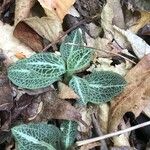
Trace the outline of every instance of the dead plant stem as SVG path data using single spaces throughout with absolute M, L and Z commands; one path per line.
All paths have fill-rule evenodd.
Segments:
M 98 137 L 85 140 L 76 142 L 76 146 L 80 146 L 95 142 L 109 138 L 122 134 L 135 130 L 139 128 L 140 128 L 150 125 L 150 121 L 149 121 L 142 123 L 132 127 L 122 130 L 115 132 L 113 132 L 109 134 L 107 134 L 103 136 Z

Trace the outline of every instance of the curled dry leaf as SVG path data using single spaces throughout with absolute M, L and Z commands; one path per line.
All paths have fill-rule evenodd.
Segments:
M 20 21 L 28 17 L 30 13 L 30 10 L 33 6 L 36 0 L 16 0 L 16 2 L 15 7 L 16 5 L 15 10 L 15 25 Z
M 103 8 L 101 15 L 101 24 L 104 31 L 105 37 L 110 40 L 115 39 L 120 46 L 124 48 L 125 48 L 129 45 L 128 44 L 125 38 L 119 33 L 114 31 L 113 26 L 114 23 L 115 25 L 121 27 L 119 28 L 124 28 L 125 25 L 124 20 L 122 9 L 119 7 L 117 6 L 120 6 L 120 1 L 116 0 L 115 1 L 113 0 L 109 0 Z M 119 17 L 119 22 L 118 20 Z
M 41 96 L 41 98 L 43 102 L 43 106 L 42 110 L 39 114 L 35 119 L 35 121 L 47 121 L 49 119 L 61 119 L 68 120 L 81 121 L 81 116 L 80 114 L 74 106 L 73 106 L 68 102 L 64 100 L 59 99 L 55 91 L 49 91 L 45 93 Z
M 43 48 L 43 43 L 42 39 L 43 40 L 41 36 L 36 33 L 32 28 L 22 21 L 20 21 L 16 26 L 14 30 L 13 35 L 22 42 L 26 44 L 28 46 L 33 50 L 37 52 L 41 51 L 44 47 Z
M 23 21 L 27 24 L 41 36 L 44 38 L 45 38 L 50 41 L 54 41 L 60 34 L 60 33 L 62 30 L 62 26 L 60 20 L 56 17 L 58 16 L 53 15 L 50 17 L 41 17 L 43 18 L 36 17 L 28 18 Z
M 34 52 L 28 47 L 23 44 L 17 39 L 13 36 L 13 33 L 14 27 L 7 24 L 4 25 L 0 20 L 0 37 L 2 37 L 4 38 L 1 38 L 0 43 L 0 47 L 3 51 L 3 53 L 6 57 L 6 63 L 9 64 L 10 64 L 18 60 L 18 58 L 14 55 L 17 53 L 21 53 L 26 56 L 24 57 L 29 57 L 34 54 L 36 53 Z
M 131 30 L 126 30 L 126 31 L 121 29 L 116 26 L 114 26 L 114 29 L 121 33 L 121 34 L 125 36 L 130 43 L 133 49 L 133 50 L 137 56 L 137 57 L 141 59 L 141 58 L 147 54 L 149 54 L 150 52 L 150 46 L 141 38 L 135 34 L 130 31 Z
M 57 14 L 57 16 L 61 19 L 59 20 L 63 20 L 64 17 L 68 12 L 70 8 L 75 2 L 75 0 L 46 0 L 48 1 L 42 0 L 38 0 L 42 6 L 42 7 L 47 9 Z
M 58 82 L 58 88 L 59 90 L 58 97 L 62 99 L 79 99 L 79 96 L 72 90 L 74 89 L 72 89 L 68 86 L 65 84 L 61 82 Z
M 149 103 L 150 101 L 150 85 L 149 87 L 150 79 L 150 55 L 148 55 L 144 57 L 143 58 L 133 69 L 132 68 L 126 76 L 125 78 L 128 83 L 127 87 L 124 90 L 120 95 L 115 98 L 111 105 L 110 119 L 109 122 L 109 130 L 110 132 L 115 131 L 118 129 L 119 128 L 117 128 L 121 120 L 126 112 L 132 112 L 135 114 L 136 118 Z

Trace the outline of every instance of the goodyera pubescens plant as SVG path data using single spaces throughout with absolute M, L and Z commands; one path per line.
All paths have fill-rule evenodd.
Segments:
M 84 44 L 82 36 L 82 30 L 78 29 L 73 31 L 70 35 L 66 37 L 64 41 L 60 47 L 60 51 L 61 55 L 53 53 L 42 53 L 36 54 L 28 58 L 21 60 L 17 61 L 16 63 L 9 67 L 8 72 L 8 76 L 11 81 L 16 85 L 22 88 L 31 89 L 36 89 L 45 87 L 50 85 L 56 81 L 60 80 L 63 75 L 69 79 L 69 86 L 79 95 L 81 103 L 86 104 L 89 102 L 95 103 L 99 103 L 108 101 L 122 91 L 122 90 L 126 83 L 124 79 L 118 74 L 112 72 L 106 71 L 95 71 L 90 74 L 85 76 L 81 78 L 75 75 L 77 73 L 82 71 L 89 66 L 92 59 L 93 54 L 93 50 L 89 48 L 83 46 Z
M 42 53 L 36 54 L 28 58 L 21 60 L 17 61 L 16 63 L 9 67 L 8 72 L 8 76 L 11 81 L 16 85 L 22 88 L 31 89 L 35 89 L 42 88 L 48 86 L 52 84 L 56 81 L 63 79 L 67 79 L 69 85 L 79 96 L 78 102 L 85 105 L 89 102 L 97 104 L 108 101 L 121 92 L 126 83 L 124 79 L 118 74 L 112 72 L 106 71 L 95 71 L 90 74 L 85 76 L 82 78 L 75 75 L 77 73 L 81 72 L 89 66 L 92 59 L 93 54 L 93 50 L 89 48 L 83 47 L 84 43 L 82 37 L 82 33 L 80 29 L 74 31 L 68 36 L 64 40 L 60 47 L 61 56 L 54 53 Z M 12 132 L 15 138 L 17 147 L 18 150 L 55 150 L 61 150 L 66 149 L 71 146 L 74 142 L 77 130 L 77 122 L 71 121 L 64 121 L 61 125 L 60 130 L 53 125 L 49 125 L 45 123 L 33 124 L 26 125 L 24 124 L 12 128 Z M 62 79 L 62 74 L 64 76 Z

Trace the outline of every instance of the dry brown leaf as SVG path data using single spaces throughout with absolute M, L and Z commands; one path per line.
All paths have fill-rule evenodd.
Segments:
M 13 103 L 13 93 L 8 79 L 5 75 L 1 74 L 0 77 L 0 110 L 6 110 L 10 111 L 11 107 L 12 109 Z
M 33 29 L 41 36 L 44 38 L 45 38 L 50 41 L 54 41 L 59 36 L 61 31 L 62 31 L 62 26 L 60 20 L 56 17 L 58 16 L 54 16 L 54 15 L 50 17 L 41 17 L 43 18 L 36 17 L 28 18 L 23 21 L 27 24 Z
M 79 99 L 79 97 L 70 87 L 65 84 L 61 82 L 58 82 L 58 88 L 59 90 L 58 97 L 62 99 Z
M 75 2 L 75 0 L 46 0 L 48 1 L 42 0 L 38 0 L 42 6 L 42 7 L 47 9 L 53 12 L 55 12 L 60 19 L 61 20 L 63 20 L 64 17 L 68 12 L 70 8 Z
M 145 74 L 147 73 L 147 72 L 150 68 L 150 54 L 147 55 L 143 57 L 145 58 L 142 58 L 138 64 L 132 69 L 128 71 L 127 76 L 126 74 L 125 79 L 129 82 L 127 83 L 136 82 L 137 78 L 139 78 Z
M 85 105 L 85 107 L 81 106 L 83 107 L 78 107 L 77 109 L 79 113 L 80 111 L 81 117 L 82 115 L 82 120 L 90 127 L 92 123 L 92 121 L 91 114 L 94 113 L 95 109 L 91 108 L 87 108 Z M 81 131 L 83 135 L 83 132 L 85 136 L 87 134 L 88 137 L 90 133 L 89 134 L 90 130 L 89 132 L 89 128 L 88 128 L 84 125 L 81 123 L 79 123 L 78 130 L 80 133 Z
M 41 112 L 39 114 L 35 119 L 35 121 L 41 122 L 42 121 L 47 121 L 49 119 L 61 119 L 68 120 L 81 121 L 81 116 L 77 109 L 68 102 L 64 100 L 59 99 L 55 91 L 51 91 L 44 93 L 41 97 L 41 98 L 43 102 L 43 108 Z
M 101 145 L 100 142 L 95 142 L 81 146 L 79 150 L 90 150 L 96 147 Z
M 121 47 L 125 48 L 129 45 L 128 44 L 125 38 L 119 33 L 115 31 L 114 32 L 113 25 L 114 23 L 117 26 L 121 26 L 119 27 L 124 28 L 124 20 L 123 16 L 122 9 L 118 8 L 119 4 L 120 6 L 120 1 L 116 0 L 115 1 L 113 0 L 108 0 L 106 5 L 103 8 L 101 15 L 101 24 L 104 31 L 104 34 L 106 38 L 110 40 L 115 39 L 117 42 Z M 120 19 L 118 22 L 118 18 L 120 18 Z
M 42 37 L 35 32 L 32 28 L 22 21 L 20 21 L 16 26 L 14 30 L 13 35 L 23 43 L 24 43 L 28 46 L 33 50 L 37 52 L 39 52 L 44 48 L 43 45 Z
M 121 34 L 125 36 L 130 43 L 133 49 L 133 50 L 137 56 L 137 57 L 141 59 L 141 58 L 147 54 L 149 54 L 150 52 L 150 46 L 141 38 L 129 30 L 125 30 L 127 31 L 121 29 L 116 26 L 114 26 L 114 29 L 121 33 Z
M 2 37 L 4 38 L 1 38 L 0 43 L 0 47 L 3 51 L 3 53 L 6 57 L 6 63 L 9 64 L 10 64 L 18 60 L 19 59 L 15 56 L 16 54 L 17 53 L 23 53 L 26 57 L 30 57 L 32 55 L 36 53 L 34 52 L 30 49 L 30 48 L 26 46 L 13 36 L 13 33 L 14 27 L 7 24 L 3 24 L 0 20 L 0 37 Z
M 27 57 L 23 54 L 24 53 L 19 52 L 18 51 L 15 55 L 18 59 L 23 59 Z
M 35 2 L 35 0 L 16 0 L 15 9 L 15 20 L 14 18 L 15 22 L 15 25 L 20 21 L 28 17 L 30 13 L 30 9 L 31 9 Z
M 135 32 L 133 33 L 137 33 L 139 29 L 143 28 L 146 24 L 150 23 L 150 12 L 142 11 L 140 11 L 141 15 L 140 19 L 136 21 L 138 22 L 135 22 L 135 26 L 134 24 L 130 29 L 130 31 Z
M 150 59 L 150 55 L 147 55 L 130 71 L 129 70 L 129 75 L 127 74 L 125 78 L 128 83 L 128 84 L 122 93 L 113 100 L 115 101 L 112 101 L 111 108 L 109 124 L 109 130 L 110 132 L 117 131 L 118 127 L 119 124 L 121 120 L 126 112 L 132 112 L 135 114 L 136 118 L 142 111 L 150 102 L 150 85 L 149 87 L 150 79 L 150 71 L 149 73 L 150 67 L 150 61 L 147 61 Z

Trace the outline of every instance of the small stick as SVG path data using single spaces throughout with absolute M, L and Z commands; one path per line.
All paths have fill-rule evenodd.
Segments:
M 98 52 L 101 51 L 107 53 L 113 54 L 114 55 L 119 56 L 125 59 L 126 60 L 127 60 L 132 63 L 135 64 L 137 63 L 124 56 L 118 53 L 112 52 L 105 50 L 99 49 L 94 47 L 84 46 L 72 43 L 67 43 L 65 44 L 71 45 L 75 45 L 76 46 L 89 48 L 94 49 Z M 123 53 L 122 52 L 122 54 L 123 54 Z
M 98 137 L 85 140 L 76 142 L 76 145 L 79 146 L 85 145 L 90 143 L 95 142 L 109 138 L 122 134 L 135 130 L 139 128 L 140 128 L 150 125 L 150 121 L 149 121 L 142 123 L 132 127 L 122 130 L 115 132 L 113 132 L 109 134 L 107 134 L 103 136 Z
M 86 19 L 84 19 L 82 20 L 73 26 L 65 32 L 64 32 L 54 41 L 48 45 L 42 50 L 43 52 L 46 51 L 51 47 L 57 43 L 66 35 L 81 25 L 85 23 Z

